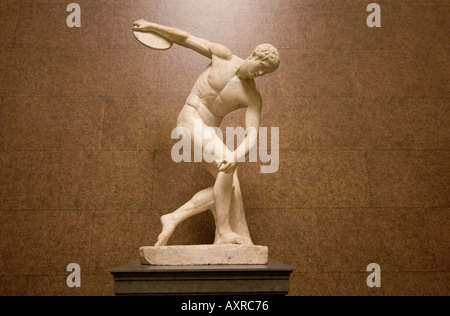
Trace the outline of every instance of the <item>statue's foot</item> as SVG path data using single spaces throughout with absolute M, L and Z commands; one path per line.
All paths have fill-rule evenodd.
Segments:
M 215 243 L 215 244 L 222 245 L 226 244 L 247 245 L 252 245 L 252 241 L 247 238 L 241 235 L 231 232 L 229 233 L 225 233 L 227 234 L 217 236 Z
M 172 235 L 174 232 L 177 225 L 173 218 L 172 214 L 168 214 L 161 217 L 161 222 L 163 226 L 163 229 L 161 233 L 158 238 L 158 242 L 154 245 L 157 246 L 163 246 L 167 245 L 169 239 Z

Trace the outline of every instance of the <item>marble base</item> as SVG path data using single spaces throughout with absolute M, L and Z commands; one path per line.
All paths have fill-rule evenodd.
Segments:
M 205 265 L 266 265 L 268 262 L 268 247 L 263 246 L 227 245 L 197 245 L 193 246 L 174 246 L 152 247 L 140 247 L 141 263 L 144 265 L 167 266 L 182 266 Z

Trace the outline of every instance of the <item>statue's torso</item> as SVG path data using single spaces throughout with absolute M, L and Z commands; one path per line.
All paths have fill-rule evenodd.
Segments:
M 235 56 L 230 60 L 226 60 L 214 57 L 213 61 L 200 76 L 196 82 L 186 103 L 196 108 L 202 116 L 206 116 L 205 121 L 215 122 L 218 126 L 222 119 L 228 114 L 238 109 L 245 107 L 252 93 L 256 90 L 254 80 L 241 80 L 235 73 L 242 63 L 242 59 Z

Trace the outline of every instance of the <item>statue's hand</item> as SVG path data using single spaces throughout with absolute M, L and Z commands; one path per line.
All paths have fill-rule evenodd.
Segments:
M 134 22 L 133 31 L 148 31 L 151 26 L 151 23 L 143 19 L 137 20 L 139 21 Z
M 235 171 L 237 167 L 237 161 L 233 160 L 229 162 L 227 161 L 222 162 L 222 163 L 219 168 L 219 172 L 223 172 L 229 174 Z

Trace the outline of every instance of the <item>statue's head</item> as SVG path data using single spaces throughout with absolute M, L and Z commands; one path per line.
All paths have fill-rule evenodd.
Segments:
M 253 79 L 275 71 L 278 69 L 280 62 L 280 57 L 277 49 L 273 45 L 267 44 L 262 44 L 255 49 L 251 55 L 245 62 L 241 69 L 241 74 L 245 77 L 249 79 Z

